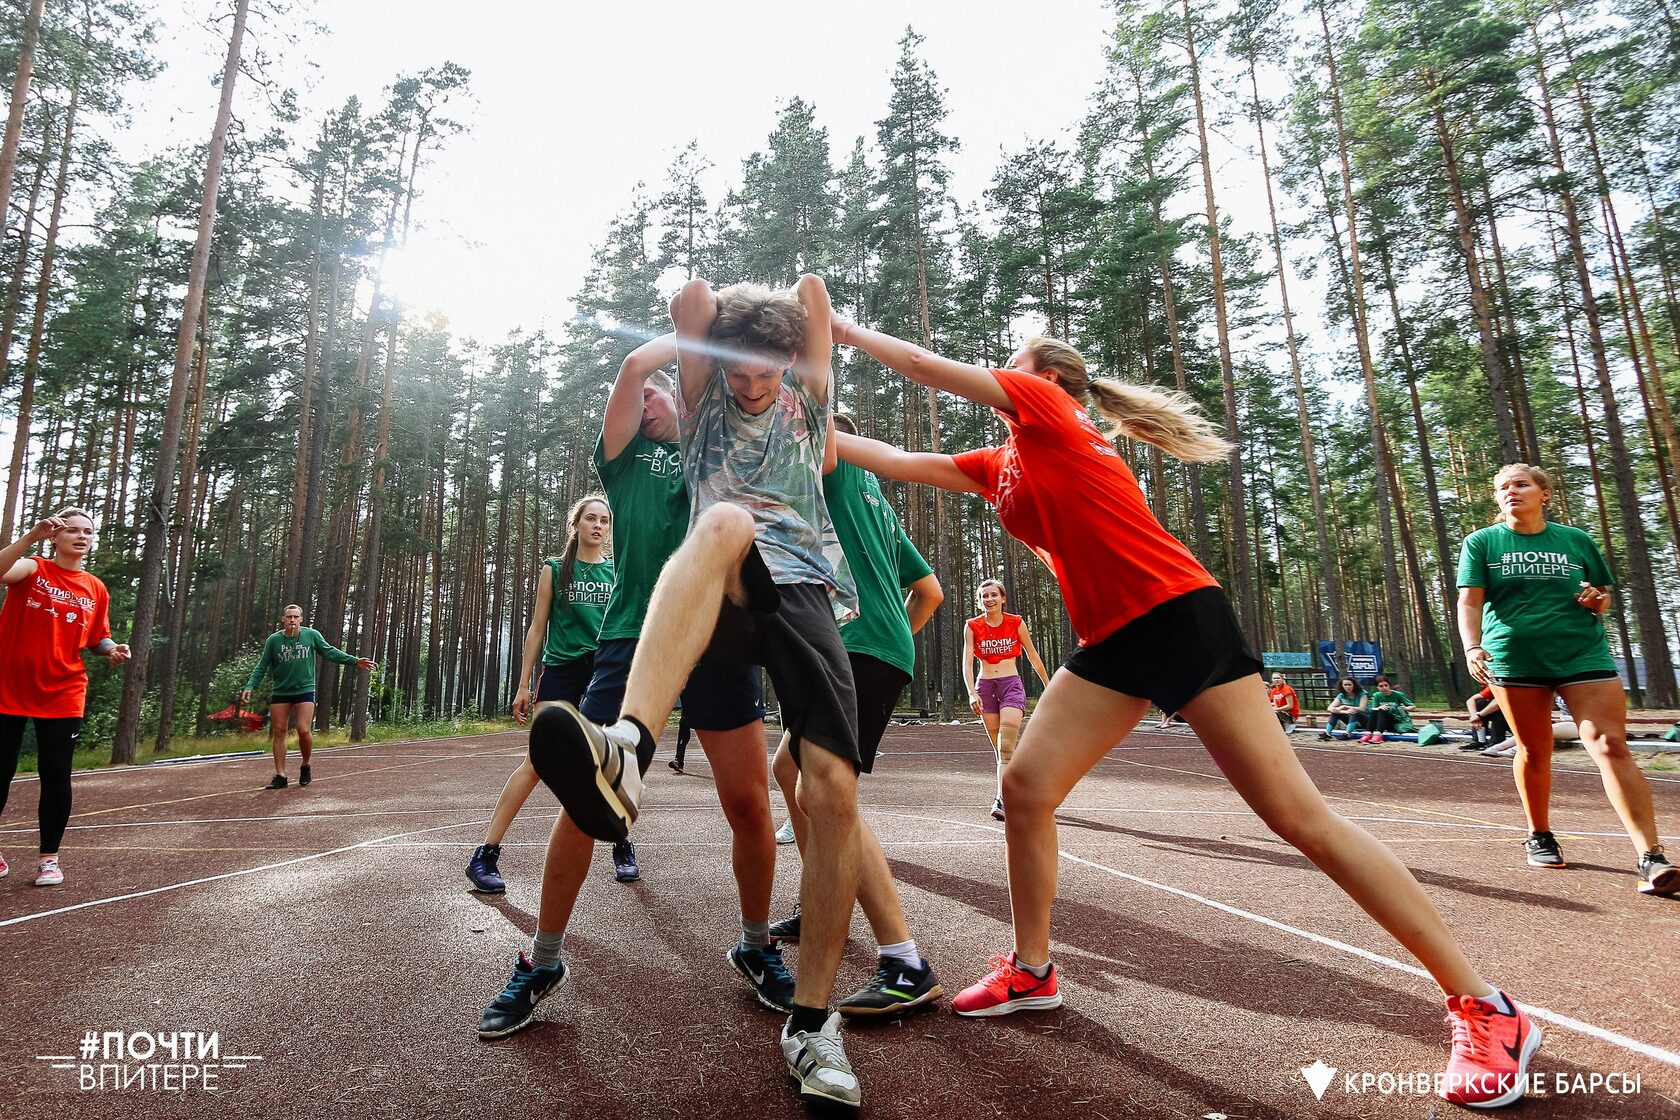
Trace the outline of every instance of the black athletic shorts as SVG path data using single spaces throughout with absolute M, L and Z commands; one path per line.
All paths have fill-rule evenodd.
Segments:
M 575 705 L 579 702 L 589 684 L 593 672 L 594 654 L 590 653 L 560 664 L 545 664 L 539 677 L 536 698 L 537 702 L 565 701 Z
M 682 720 L 692 731 L 730 731 L 763 719 L 762 691 L 756 665 L 728 664 L 703 656 L 692 672 L 681 695 Z M 594 654 L 594 672 L 579 708 L 586 718 L 604 725 L 614 723 L 620 716 L 631 664 L 639 638 L 621 638 L 602 642 Z
M 1556 689 L 1575 684 L 1619 680 L 1619 675 L 1614 669 L 1609 670 L 1591 670 L 1559 677 L 1546 677 L 1530 676 L 1512 677 L 1490 676 L 1491 684 L 1507 688 L 1524 687 Z
M 760 665 L 768 671 L 780 703 L 783 728 L 792 735 L 791 748 L 796 764 L 800 762 L 801 743 L 809 742 L 860 766 L 857 699 L 850 660 L 842 642 L 827 587 L 817 583 L 775 584 L 755 544 L 744 559 L 741 572 L 749 604 L 744 608 L 725 597 L 706 654 L 720 661 Z
M 911 676 L 896 666 L 869 655 L 852 652 L 847 655 L 852 669 L 857 700 L 857 730 L 860 753 L 859 770 L 871 773 L 882 737 L 905 686 L 911 682 Z
M 282 704 L 315 703 L 315 691 L 299 693 L 276 695 L 271 695 L 270 704 Z
M 1262 673 L 1262 663 L 1245 637 L 1224 591 L 1216 586 L 1194 590 L 1160 604 L 1095 645 L 1079 649 L 1064 665 L 1071 672 L 1102 687 L 1154 702 L 1163 712 L 1177 712 L 1207 688 Z

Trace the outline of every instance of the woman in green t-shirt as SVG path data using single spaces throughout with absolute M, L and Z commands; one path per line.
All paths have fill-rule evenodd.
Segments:
M 1599 768 L 1606 791 L 1636 848 L 1640 892 L 1669 895 L 1680 892 L 1680 870 L 1667 862 L 1659 842 L 1650 787 L 1629 753 L 1626 737 L 1626 699 L 1609 649 L 1602 619 L 1614 580 L 1596 544 L 1580 529 L 1547 521 L 1544 510 L 1553 490 L 1549 476 L 1538 467 L 1518 463 L 1503 467 L 1493 479 L 1502 520 L 1470 535 L 1462 544 L 1458 570 L 1458 626 L 1472 677 L 1491 686 L 1517 740 L 1513 769 L 1530 831 L 1525 845 L 1530 866 L 1559 869 L 1566 865 L 1549 825 L 1553 696 L 1561 696 L 1576 719 L 1583 743 Z
M 1414 729 L 1409 714 L 1416 707 L 1409 696 L 1393 687 L 1386 677 L 1379 675 L 1375 680 L 1375 689 L 1368 694 L 1367 711 L 1362 719 L 1370 730 L 1360 738 L 1361 742 L 1381 744 L 1385 740 L 1384 732 L 1406 733 Z
M 533 713 L 562 700 L 577 705 L 591 680 L 599 631 L 615 582 L 613 562 L 604 555 L 611 527 L 611 514 L 605 497 L 593 493 L 576 502 L 568 515 L 568 538 L 562 558 L 545 560 L 539 571 L 537 594 L 525 640 L 520 675 L 512 708 L 516 721 L 524 725 Z M 498 865 L 502 841 L 515 816 L 539 781 L 527 758 L 508 779 L 491 818 L 484 839 L 467 866 L 466 875 L 476 891 L 502 894 L 506 889 Z
M 1352 738 L 1356 727 L 1368 734 L 1363 722 L 1369 705 L 1369 693 L 1353 679 L 1344 677 L 1338 683 L 1338 691 L 1328 705 L 1326 729 L 1321 738 L 1327 740 L 1332 739 L 1338 721 L 1343 722 L 1347 737 Z

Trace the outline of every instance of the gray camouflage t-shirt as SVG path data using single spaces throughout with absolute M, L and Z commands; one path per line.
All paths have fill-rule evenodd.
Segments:
M 683 411 L 680 420 L 684 470 L 691 501 L 691 526 L 712 505 L 726 501 L 747 508 L 754 520 L 757 546 L 773 578 L 778 584 L 821 583 L 829 589 L 838 621 L 857 614 L 856 588 L 832 522 L 822 489 L 822 467 L 831 409 L 816 400 L 792 370 L 785 372 L 779 393 L 770 407 L 756 417 L 739 408 L 721 370 L 715 371 L 693 411 Z

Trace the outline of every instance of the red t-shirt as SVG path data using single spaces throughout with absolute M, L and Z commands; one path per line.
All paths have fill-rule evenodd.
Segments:
M 956 466 L 982 486 L 1006 530 L 1033 549 L 1055 574 L 1081 646 L 1095 644 L 1162 603 L 1194 590 L 1219 585 L 1187 548 L 1163 528 L 1148 507 L 1136 479 L 1113 446 L 1092 423 L 1084 408 L 1054 382 L 1015 370 L 992 370 L 1014 407 L 1015 416 L 999 411 L 1008 425 L 1009 437 L 1002 447 L 978 449 L 953 456 Z
M 967 626 L 973 634 L 975 656 L 991 664 L 997 664 L 1020 656 L 1023 648 L 1020 639 L 1021 617 L 1005 612 L 998 627 L 989 626 L 985 614 L 968 620 Z
M 1298 718 L 1300 713 L 1298 697 L 1294 689 L 1286 683 L 1269 688 L 1269 694 L 1274 709 L 1287 710 L 1292 718 Z M 1287 703 L 1279 703 L 1285 699 Z
M 47 558 L 38 558 L 36 573 L 8 588 L 0 619 L 0 713 L 45 718 L 72 718 L 84 715 L 88 677 L 80 652 L 109 637 L 107 589 L 91 572 L 66 570 Z

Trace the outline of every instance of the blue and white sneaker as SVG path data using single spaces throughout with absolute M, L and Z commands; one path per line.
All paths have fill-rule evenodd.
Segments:
M 639 881 L 640 875 L 634 844 L 627 839 L 613 844 L 613 863 L 617 881 L 624 883 Z
M 551 967 L 534 965 L 525 953 L 520 952 L 512 976 L 498 997 L 484 1010 L 477 1032 L 480 1038 L 501 1038 L 516 1032 L 530 1023 L 538 1003 L 566 982 L 569 972 L 563 960 Z
M 467 878 L 475 891 L 489 894 L 498 894 L 505 893 L 505 882 L 499 874 L 498 862 L 502 847 L 497 844 L 484 844 L 476 848 L 465 872 Z
M 792 1014 L 794 999 L 794 980 L 786 968 L 780 948 L 773 944 L 762 948 L 749 947 L 738 943 L 729 952 L 727 958 L 736 971 L 754 987 L 757 999 L 766 1008 L 786 1014 Z

